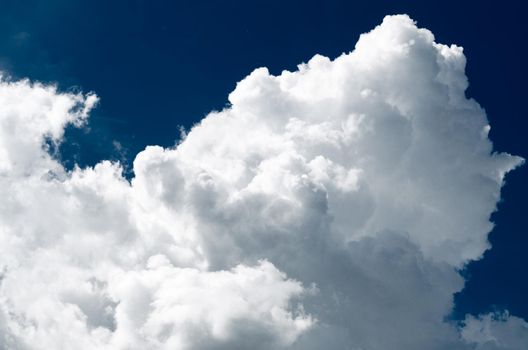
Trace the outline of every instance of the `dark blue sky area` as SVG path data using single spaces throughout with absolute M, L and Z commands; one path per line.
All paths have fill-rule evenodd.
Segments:
M 57 82 L 62 89 L 79 89 L 97 92 L 102 101 L 92 115 L 88 131 L 69 130 L 62 150 L 65 163 L 93 164 L 100 159 L 119 159 L 129 162 L 134 155 L 148 144 L 173 145 L 178 137 L 180 124 L 188 128 L 211 110 L 223 108 L 236 83 L 256 67 L 267 66 L 273 74 L 284 69 L 294 70 L 298 64 L 319 53 L 333 58 L 353 49 L 359 34 L 374 28 L 386 14 L 407 13 L 422 26 L 432 30 L 438 42 L 463 46 L 468 60 L 467 73 L 471 85 L 467 94 L 475 98 L 487 111 L 492 126 L 491 136 L 497 150 L 528 157 L 526 90 L 528 53 L 527 46 L 526 10 L 522 1 L 284 1 L 184 1 L 138 0 L 46 1 L 0 0 L 0 68 L 15 78 L 25 77 L 46 82 Z M 528 319 L 528 301 L 526 213 L 525 200 L 528 196 L 527 165 L 509 175 L 499 212 L 493 218 L 497 226 L 490 238 L 494 247 L 481 261 L 472 263 L 464 273 L 470 278 L 466 288 L 456 299 L 455 317 L 503 308 L 509 309 L 511 313 Z M 114 140 L 122 143 L 124 150 L 118 151 L 113 145 Z

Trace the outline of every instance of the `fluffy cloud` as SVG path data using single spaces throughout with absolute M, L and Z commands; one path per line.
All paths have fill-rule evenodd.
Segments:
M 477 318 L 472 316 L 467 316 L 462 331 L 462 336 L 466 341 L 474 343 L 478 350 L 506 349 L 510 350 L 521 349 L 525 347 L 528 342 L 528 324 L 523 320 L 515 316 L 511 316 L 507 313 L 495 313 L 481 316 Z
M 382 350 L 387 349 L 520 349 L 528 336 L 528 322 L 507 314 L 470 316 L 461 324 L 445 321 L 453 308 L 453 295 L 465 285 L 457 270 L 471 260 L 479 259 L 488 247 L 487 236 L 493 225 L 488 219 L 496 207 L 505 174 L 523 162 L 519 157 L 494 152 L 488 136 L 489 127 L 484 111 L 474 100 L 466 98 L 465 58 L 461 47 L 436 44 L 431 31 L 420 29 L 406 16 L 389 16 L 372 31 L 361 36 L 354 51 L 333 60 L 317 55 L 296 71 L 274 76 L 261 67 L 242 80 L 229 96 L 230 108 L 207 115 L 175 148 L 148 147 L 134 160 L 132 181 L 123 178 L 120 164 L 104 161 L 92 167 L 67 171 L 50 153 L 48 145 L 60 143 L 66 124 L 82 125 L 98 99 L 93 95 L 61 93 L 55 87 L 23 82 L 0 82 L 0 269 L 0 347 L 8 349 L 322 349 Z

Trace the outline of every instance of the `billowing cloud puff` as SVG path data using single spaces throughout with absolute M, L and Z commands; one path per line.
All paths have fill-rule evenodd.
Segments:
M 82 125 L 98 99 L 93 95 L 61 93 L 56 88 L 23 81 L 0 83 L 0 277 L 0 348 L 10 349 L 332 349 L 373 350 L 520 349 L 528 338 L 528 323 L 507 313 L 467 317 L 462 324 L 448 321 L 454 296 L 465 284 L 457 270 L 490 248 L 486 238 L 492 227 L 489 215 L 495 210 L 506 173 L 522 163 L 522 158 L 494 152 L 488 136 L 489 127 L 484 111 L 474 100 L 466 98 L 465 58 L 461 47 L 436 44 L 431 31 L 420 29 L 406 16 L 389 16 L 372 31 L 361 36 L 354 51 L 331 60 L 318 54 L 296 71 L 274 76 L 261 67 L 242 80 L 229 96 L 230 108 L 208 114 L 175 148 L 148 147 L 135 158 L 131 182 L 122 176 L 120 164 L 104 161 L 92 167 L 68 171 L 50 154 L 49 145 L 60 143 L 66 124 Z
M 462 330 L 462 335 L 464 339 L 475 344 L 477 350 L 492 349 L 507 349 L 512 350 L 525 348 L 528 343 L 528 326 L 525 321 L 517 317 L 508 315 L 508 313 L 495 313 L 482 316 L 476 318 L 472 316 L 467 316 L 465 322 L 465 326 Z

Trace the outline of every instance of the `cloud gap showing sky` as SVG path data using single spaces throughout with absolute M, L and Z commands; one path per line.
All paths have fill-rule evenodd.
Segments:
M 13 349 L 348 349 L 358 350 L 405 349 L 522 349 L 528 342 L 528 323 L 505 310 L 483 315 L 468 315 L 462 322 L 449 321 L 454 295 L 465 287 L 459 270 L 491 248 L 486 238 L 493 227 L 490 216 L 495 210 L 506 174 L 524 162 L 523 158 L 493 151 L 486 114 L 476 101 L 466 98 L 465 56 L 461 47 L 436 44 L 432 32 L 418 27 L 407 15 L 387 16 L 379 26 L 360 37 L 354 50 L 333 60 L 317 55 L 294 71 L 274 76 L 261 67 L 243 79 L 229 96 L 229 108 L 209 113 L 173 148 L 149 146 L 135 157 L 131 181 L 124 177 L 119 162 L 102 161 L 94 166 L 68 170 L 49 152 L 61 143 L 66 126 L 84 127 L 98 99 L 95 94 L 61 93 L 56 86 L 5 79 L 0 83 L 0 208 L 0 348 Z

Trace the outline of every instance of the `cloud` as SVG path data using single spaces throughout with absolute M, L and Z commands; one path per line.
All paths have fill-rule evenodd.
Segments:
M 528 342 L 528 324 L 523 320 L 515 316 L 511 316 L 506 312 L 502 313 L 494 313 L 477 317 L 469 315 L 466 317 L 462 331 L 462 335 L 465 340 L 474 344 L 478 350 L 485 349 L 489 350 L 498 349 L 507 349 L 511 350 L 524 348 Z
M 104 161 L 90 167 L 67 171 L 50 153 L 50 146 L 61 142 L 66 124 L 82 126 L 97 101 L 96 95 L 61 93 L 53 86 L 3 80 L 0 84 L 0 240 L 0 347 L 11 349 L 322 349 L 518 349 L 528 335 L 528 322 L 508 314 L 469 316 L 461 325 L 447 320 L 453 306 L 453 295 L 465 286 L 457 270 L 489 248 L 487 236 L 493 226 L 489 219 L 496 207 L 506 173 L 524 161 L 519 157 L 493 151 L 486 114 L 476 101 L 466 98 L 465 58 L 461 47 L 436 44 L 431 31 L 420 29 L 406 16 L 387 16 L 379 27 L 361 36 L 354 51 L 331 60 L 318 54 L 294 71 L 274 76 L 261 67 L 242 80 L 229 97 L 230 107 L 208 115 L 173 149 L 150 146 L 135 157 L 131 182 L 124 178 L 120 164 Z

